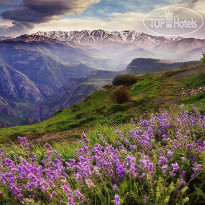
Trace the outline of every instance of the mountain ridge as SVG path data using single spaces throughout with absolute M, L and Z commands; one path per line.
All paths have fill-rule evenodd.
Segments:
M 68 43 L 74 47 L 80 48 L 86 51 L 87 53 L 105 57 L 110 58 L 121 64 L 123 63 L 122 58 L 126 63 L 137 57 L 137 58 L 148 56 L 153 58 L 157 58 L 176 61 L 182 61 L 199 60 L 202 52 L 205 51 L 205 39 L 186 38 L 178 37 L 173 37 L 155 36 L 140 32 L 126 30 L 121 32 L 115 31 L 105 31 L 100 29 L 98 30 L 94 30 L 72 31 L 66 32 L 60 31 L 42 32 L 38 32 L 30 35 L 33 36 L 42 36 L 65 43 Z M 144 50 L 142 54 L 140 51 L 140 48 Z M 193 51 L 195 55 L 191 55 Z
M 88 66 L 93 66 L 98 69 L 104 69 L 103 67 L 108 67 L 105 69 L 113 70 L 118 70 L 123 69 L 122 64 L 125 68 L 128 63 L 135 58 L 139 58 L 146 57 L 177 61 L 188 61 L 199 60 L 202 52 L 205 51 L 205 39 L 174 37 L 154 36 L 141 32 L 137 32 L 133 30 L 127 30 L 119 32 L 117 31 L 107 31 L 99 29 L 99 30 L 68 31 L 57 31 L 41 32 L 41 31 L 31 34 L 27 34 L 16 37 L 16 38 L 0 40 L 0 42 L 8 42 L 12 43 L 16 42 L 45 43 L 51 46 L 55 44 L 59 54 L 55 53 L 58 58 L 63 61 L 66 61 L 65 55 L 62 51 L 66 52 L 68 48 L 73 50 L 79 58 L 78 52 L 85 56 L 80 58 L 81 64 L 84 60 Z M 70 57 L 69 61 L 73 61 Z M 61 50 L 57 48 L 60 46 Z M 72 56 L 76 59 L 74 55 Z
M 48 38 L 57 40 L 62 41 L 69 41 L 77 43 L 82 43 L 82 44 L 87 41 L 90 43 L 100 41 L 104 42 L 107 40 L 114 41 L 118 41 L 126 43 L 132 43 L 136 42 L 140 44 L 139 40 L 145 39 L 149 40 L 154 44 L 159 46 L 162 43 L 168 44 L 173 42 L 188 41 L 189 43 L 195 39 L 198 43 L 203 41 L 204 43 L 205 39 L 188 38 L 184 38 L 179 36 L 177 37 L 173 37 L 155 36 L 141 32 L 133 31 L 135 30 L 115 31 L 107 31 L 99 29 L 100 30 L 93 30 L 71 31 L 56 31 L 42 32 L 40 31 L 30 35 L 31 36 L 43 36 Z

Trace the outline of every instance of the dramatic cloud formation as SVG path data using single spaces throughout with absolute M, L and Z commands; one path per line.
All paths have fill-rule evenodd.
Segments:
M 37 24 L 47 22 L 60 17 L 61 16 L 68 14 L 77 13 L 75 14 L 80 14 L 85 10 L 92 4 L 98 3 L 101 0 L 23 0 L 22 5 L 18 8 L 4 12 L 0 15 L 4 18 L 3 19 L 12 21 L 13 26 L 11 27 L 4 27 L 3 29 L 3 33 L 8 33 L 12 31 L 14 32 L 18 32 L 21 30 L 25 31 L 28 29 L 34 28 L 34 25 Z M 5 2 L 1 4 L 9 4 L 9 0 Z M 1 32 L 2 34 L 2 29 Z
M 116 30 L 120 31 L 125 30 L 133 30 L 142 31 L 144 30 L 144 26 L 142 24 L 145 14 L 143 13 L 128 12 L 123 14 L 119 13 L 115 13 L 111 14 L 108 18 L 95 18 L 87 17 L 82 19 L 80 18 L 71 18 L 67 19 L 55 20 L 45 23 L 39 24 L 35 26 L 34 32 L 41 31 L 62 30 L 60 31 L 79 30 L 89 30 L 102 29 L 110 31 L 114 31 Z
M 179 6 L 191 8 L 205 16 L 205 0 L 125 0 L 52 0 L 0 0 L 0 11 L 2 19 L 0 17 L 0 35 L 18 35 L 24 33 L 32 33 L 41 30 L 45 31 L 56 30 L 62 30 L 66 31 L 71 30 L 97 29 L 114 30 L 126 30 L 131 29 L 152 34 L 143 25 L 143 19 L 146 14 L 147 13 L 154 9 L 166 6 Z M 205 24 L 204 27 L 192 35 L 186 37 L 197 37 L 204 38 Z

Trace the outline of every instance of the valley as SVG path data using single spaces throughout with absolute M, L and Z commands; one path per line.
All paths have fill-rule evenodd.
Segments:
M 179 105 L 188 110 L 192 110 L 192 104 L 198 107 L 201 112 L 204 112 L 204 92 L 191 96 L 182 94 L 188 90 L 200 88 L 205 86 L 204 75 L 205 71 L 205 67 L 200 65 L 195 66 L 191 66 L 187 68 L 176 69 L 172 71 L 168 71 L 139 75 L 136 78 L 136 83 L 129 88 L 129 92 L 131 96 L 131 101 L 123 104 L 117 104 L 112 101 L 111 94 L 115 87 L 109 86 L 94 92 L 86 97 L 85 97 L 83 101 L 63 110 L 60 110 L 54 115 L 46 121 L 32 125 L 8 128 L 4 128 L 0 130 L 0 140 L 4 141 L 8 139 L 16 139 L 17 136 L 29 136 L 29 138 L 39 140 L 53 140 L 62 141 L 65 137 L 67 141 L 70 136 L 76 135 L 77 136 L 81 134 L 82 130 L 84 131 L 92 129 L 99 125 L 111 125 L 113 126 L 124 123 L 129 123 L 131 118 L 136 119 L 140 116 L 146 117 L 151 112 L 157 112 L 159 108 L 166 109 L 171 109 L 178 110 Z M 50 107 L 49 101 L 44 106 Z M 197 84 L 195 83 L 195 79 L 197 79 Z M 43 104 L 41 109 L 44 109 Z
M 196 39 L 171 38 L 157 37 L 133 31 L 115 32 L 109 32 L 102 30 L 94 30 L 92 31 L 70 32 L 40 32 L 30 35 L 24 35 L 14 38 L 1 37 L 0 42 L 0 73 L 1 77 L 0 82 L 0 123 L 1 127 L 22 125 L 40 122 L 49 118 L 58 110 L 64 109 L 82 100 L 85 96 L 111 82 L 112 78 L 120 73 L 125 73 L 142 74 L 174 69 L 198 64 L 200 57 L 205 45 L 204 40 Z

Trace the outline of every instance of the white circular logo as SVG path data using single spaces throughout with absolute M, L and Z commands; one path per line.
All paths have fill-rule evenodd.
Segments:
M 148 13 L 144 18 L 143 23 L 146 28 L 151 31 L 155 33 L 170 36 L 179 36 L 190 34 L 199 30 L 203 26 L 204 22 L 203 16 L 201 14 L 194 10 L 188 8 L 182 7 L 163 7 L 154 10 Z

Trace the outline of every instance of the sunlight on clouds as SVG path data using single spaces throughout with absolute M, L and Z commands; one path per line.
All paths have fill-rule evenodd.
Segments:
M 154 9 L 170 5 L 188 7 L 200 12 L 205 17 L 205 0 L 157 0 L 154 2 L 150 0 L 130 0 L 126 1 L 122 0 L 117 1 L 111 0 L 106 0 L 103 5 L 103 0 L 69 0 L 71 1 L 63 0 L 59 1 L 55 0 L 37 0 L 35 1 L 29 0 L 29 5 L 24 5 L 30 9 L 39 4 L 38 10 L 42 11 L 31 14 L 30 10 L 22 14 L 22 10 L 17 9 L 4 12 L 4 16 L 3 23 L 0 19 L 0 35 L 8 35 L 10 31 L 12 35 L 24 33 L 33 33 L 37 31 L 47 31 L 60 30 L 64 31 L 79 30 L 89 30 L 102 29 L 110 31 L 117 30 L 117 31 L 124 30 L 134 30 L 143 32 L 154 35 L 151 33 L 143 26 L 143 19 L 146 13 Z M 193 36 L 198 37 L 198 35 L 203 38 L 205 26 Z M 49 6 L 52 1 L 53 4 L 53 8 L 41 10 L 41 6 L 44 5 L 45 7 Z M 124 10 L 122 11 L 115 10 L 115 7 L 121 5 Z M 56 5 L 60 6 L 58 2 L 62 3 L 61 7 L 56 10 Z M 101 3 L 103 7 L 94 7 L 95 3 L 99 6 Z M 71 14 L 73 13 L 82 14 L 77 16 Z M 111 12 L 110 9 L 114 9 Z M 112 4 L 111 2 L 116 2 Z
M 68 31 L 71 30 L 85 30 L 102 29 L 111 31 L 116 30 L 139 30 L 141 31 L 143 27 L 142 25 L 145 14 L 141 13 L 137 13 L 132 12 L 128 13 L 123 13 L 125 14 L 118 13 L 114 13 L 108 18 L 89 18 L 89 17 L 81 19 L 78 18 L 74 19 L 75 18 L 69 19 L 63 19 L 56 21 L 52 21 L 47 23 L 43 23 L 35 26 L 35 29 L 31 31 L 34 32 L 41 30 L 45 31 L 58 30 Z

